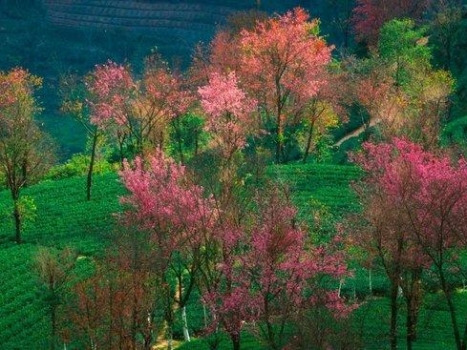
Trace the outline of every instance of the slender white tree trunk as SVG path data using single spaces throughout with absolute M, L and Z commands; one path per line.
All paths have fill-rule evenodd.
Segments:
M 182 310 L 182 314 L 183 330 L 184 339 L 186 342 L 190 342 L 191 341 L 188 326 L 187 315 L 186 310 L 186 306 L 183 306 Z
M 339 283 L 338 292 L 338 296 L 340 299 L 341 295 L 341 291 L 344 281 L 343 279 L 340 279 Z

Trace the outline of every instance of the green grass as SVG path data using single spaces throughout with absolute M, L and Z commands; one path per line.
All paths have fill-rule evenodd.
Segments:
M 124 194 L 123 186 L 119 182 L 116 174 L 110 174 L 95 176 L 95 182 L 92 202 L 85 201 L 85 177 L 79 177 L 55 181 L 47 181 L 23 190 L 22 195 L 32 198 L 37 208 L 34 220 L 27 223 L 23 234 L 24 244 L 20 245 L 13 244 L 14 230 L 11 218 L 11 200 L 7 191 L 0 192 L 0 340 L 1 350 L 26 349 L 47 349 L 47 337 L 49 330 L 46 301 L 37 276 L 33 268 L 35 255 L 39 247 L 43 246 L 61 249 L 67 247 L 74 249 L 78 254 L 85 255 L 101 254 L 107 245 L 115 225 L 115 219 L 112 215 L 120 210 L 118 196 Z
M 93 191 L 93 198 L 89 202 L 85 200 L 85 177 L 78 177 L 54 181 L 45 181 L 39 184 L 23 190 L 21 195 L 32 198 L 37 209 L 33 221 L 26 222 L 23 232 L 23 240 L 27 243 L 63 248 L 67 246 L 76 250 L 81 254 L 86 255 L 93 254 L 100 251 L 112 232 L 115 224 L 115 217 L 111 214 L 117 212 L 121 209 L 117 197 L 125 193 L 123 187 L 120 183 L 116 174 L 108 173 L 109 174 L 95 176 Z M 8 191 L 2 191 L 0 195 L 0 213 L 2 217 L 0 224 L 0 244 L 5 244 L 12 241 L 14 234 L 14 230 L 11 218 L 12 203 Z
M 85 177 L 77 177 L 53 181 L 46 181 L 23 190 L 22 194 L 33 199 L 36 207 L 35 220 L 28 222 L 24 230 L 24 244 L 19 246 L 13 242 L 14 232 L 11 217 L 11 200 L 7 191 L 0 192 L 0 316 L 0 348 L 5 350 L 22 349 L 47 349 L 47 337 L 50 330 L 45 296 L 33 267 L 34 257 L 39 247 L 45 246 L 60 250 L 69 246 L 80 254 L 92 256 L 103 253 L 115 228 L 116 222 L 113 214 L 122 210 L 117 199 L 126 192 L 115 173 L 96 175 L 92 202 L 85 201 Z M 361 176 L 360 170 L 351 166 L 339 166 L 312 164 L 294 165 L 274 166 L 269 169 L 268 175 L 290 186 L 292 197 L 304 217 L 313 208 L 321 205 L 332 214 L 332 223 L 350 211 L 359 210 L 359 206 L 349 184 Z M 352 317 L 352 324 L 356 332 L 361 335 L 365 349 L 383 349 L 388 347 L 389 309 L 387 296 L 388 283 L 382 271 L 376 268 L 372 272 L 372 288 L 377 297 L 367 298 Z M 443 296 L 437 293 L 431 294 L 426 293 L 418 326 L 419 338 L 413 349 L 437 349 L 454 348 L 449 316 Z M 180 346 L 182 350 L 209 349 L 208 338 L 202 337 L 201 331 L 204 324 L 203 308 L 199 302 L 199 296 L 195 293 L 187 308 L 190 329 L 195 338 L 193 342 Z M 353 277 L 347 278 L 342 287 L 342 293 L 351 299 L 355 295 L 362 298 L 369 295 L 369 272 L 355 264 Z M 242 349 L 263 349 L 260 341 L 247 332 L 242 333 Z M 458 293 L 455 297 L 460 316 L 467 315 L 467 294 Z M 400 347 L 405 348 L 403 304 L 400 319 Z M 231 349 L 230 341 L 225 334 L 221 340 L 219 349 Z M 177 338 L 181 338 L 181 325 L 176 323 L 174 333 Z M 460 325 L 464 326 L 464 320 L 459 318 Z
M 351 182 L 357 180 L 361 175 L 361 170 L 354 166 L 322 164 L 294 164 L 290 165 L 283 165 L 271 167 L 268 172 L 270 176 L 287 185 L 290 189 L 292 196 L 294 202 L 302 213 L 308 213 L 311 206 L 315 206 L 319 204 L 326 207 L 336 217 L 340 217 L 349 212 L 357 211 L 359 207 L 356 196 L 351 188 Z
M 46 305 L 38 287 L 37 281 L 32 270 L 32 263 L 34 254 L 37 248 L 35 245 L 25 244 L 20 246 L 15 246 L 0 249 L 0 340 L 1 348 L 5 350 L 20 349 L 39 349 L 45 345 L 44 341 L 47 337 L 44 331 L 48 329 L 46 319 L 47 314 Z

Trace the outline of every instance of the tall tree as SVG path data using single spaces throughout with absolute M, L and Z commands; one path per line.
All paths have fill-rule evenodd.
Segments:
M 387 267 L 388 276 L 393 279 L 392 284 L 396 283 L 395 278 L 403 289 L 408 305 L 407 341 L 410 347 L 415 337 L 414 331 L 417 313 L 416 297 L 420 287 L 421 269 L 430 265 L 434 267 L 440 282 L 440 287 L 446 298 L 450 313 L 455 341 L 457 349 L 466 349 L 467 331 L 461 332 L 459 326 L 457 312 L 453 302 L 452 290 L 447 281 L 447 271 L 450 267 L 458 266 L 458 251 L 466 245 L 465 225 L 467 194 L 467 166 L 464 158 L 454 163 L 447 157 L 426 151 L 419 145 L 400 139 L 394 139 L 391 143 L 376 145 L 368 144 L 364 146 L 365 152 L 359 162 L 368 173 L 366 187 L 372 190 L 368 194 L 367 218 L 371 224 L 371 235 L 366 238 L 366 244 L 372 244 Z M 396 343 L 392 340 L 392 348 L 396 348 Z M 405 272 L 411 272 L 409 276 Z
M 288 325 L 312 308 L 322 307 L 343 314 L 351 310 L 337 295 L 337 291 L 326 290 L 319 282 L 321 276 L 339 279 L 348 273 L 342 254 L 333 250 L 331 244 L 325 247 L 312 244 L 307 240 L 305 231 L 298 227 L 295 219 L 296 211 L 276 186 L 257 196 L 255 202 L 256 212 L 250 214 L 247 219 L 240 223 L 225 220 L 223 211 L 219 216 L 222 221 L 213 229 L 213 242 L 218 246 L 217 254 L 212 255 L 210 278 L 204 286 L 203 300 L 210 308 L 212 315 L 212 329 L 222 326 L 230 336 L 234 349 L 240 349 L 240 334 L 245 322 L 254 321 L 259 335 L 264 339 L 271 349 L 280 349 L 291 341 L 286 331 Z
M 236 72 L 240 87 L 258 102 L 258 110 L 263 121 L 264 129 L 271 132 L 275 149 L 275 161 L 279 163 L 287 160 L 283 147 L 287 144 L 286 129 L 291 129 L 291 139 L 303 117 L 309 100 L 315 96 L 324 83 L 322 74 L 330 60 L 332 47 L 328 46 L 323 38 L 319 36 L 319 24 L 317 20 L 310 20 L 308 13 L 299 7 L 282 15 L 258 21 L 254 27 L 247 27 L 238 33 L 225 31 L 218 33 L 211 43 L 209 59 L 204 61 L 198 57 L 195 63 L 198 75 L 207 80 L 211 71 L 228 74 L 232 71 Z
M 87 133 L 88 143 L 90 140 L 90 148 L 89 165 L 87 170 L 86 183 L 86 198 L 89 202 L 91 200 L 92 192 L 93 178 L 95 162 L 98 155 L 98 150 L 99 144 L 103 142 L 104 138 L 104 133 L 102 129 L 95 124 L 91 123 L 90 117 L 89 105 L 82 102 L 89 100 L 86 95 L 87 89 L 85 88 L 85 84 L 80 84 L 77 80 L 75 76 L 70 75 L 62 79 L 60 83 L 60 90 L 63 100 L 61 111 L 66 114 L 69 114 L 83 126 Z
M 297 8 L 281 16 L 275 17 L 263 22 L 258 22 L 254 30 L 243 30 L 240 34 L 240 41 L 242 80 L 257 100 L 262 111 L 268 120 L 273 120 L 276 147 L 275 154 L 275 160 L 278 164 L 285 160 L 284 147 L 286 141 L 284 131 L 287 125 L 297 123 L 303 116 L 303 109 L 309 99 L 316 95 L 323 83 L 321 74 L 330 60 L 331 47 L 327 46 L 325 41 L 319 35 L 318 20 L 309 21 L 309 16 L 303 9 Z
M 173 304 L 177 303 L 185 316 L 185 307 L 195 286 L 202 254 L 204 239 L 206 232 L 212 224 L 212 218 L 213 214 L 211 200 L 203 197 L 203 189 L 190 181 L 189 175 L 185 168 L 164 155 L 160 149 L 146 160 L 137 157 L 131 167 L 128 162 L 124 162 L 124 169 L 121 173 L 122 182 L 131 193 L 127 196 L 122 198 L 122 203 L 128 206 L 128 210 L 123 214 L 122 223 L 129 228 L 134 228 L 149 236 L 157 256 L 155 263 L 155 273 L 162 286 L 162 291 L 166 298 L 164 309 L 169 332 L 168 336 L 170 342 L 172 335 L 172 329 L 174 320 L 173 309 Z M 178 284 L 175 291 L 170 285 L 169 275 L 175 276 Z M 184 336 L 189 340 L 187 321 L 184 317 Z
M 391 349 L 397 349 L 397 321 L 399 308 L 398 303 L 399 290 L 403 288 L 403 294 L 407 301 L 408 307 L 407 332 L 408 349 L 415 338 L 414 332 L 420 299 L 414 297 L 421 292 L 409 287 L 419 287 L 421 272 L 426 264 L 426 259 L 423 253 L 417 245 L 411 232 L 411 226 L 410 219 L 404 211 L 405 206 L 418 189 L 411 181 L 412 174 L 410 170 L 410 164 L 406 164 L 405 159 L 399 159 L 392 145 L 380 145 L 364 144 L 364 154 L 357 157 L 357 161 L 367 173 L 366 177 L 361 185 L 356 187 L 358 194 L 364 204 L 364 220 L 353 232 L 353 241 L 369 253 L 371 258 L 377 258 L 382 265 L 390 282 L 390 339 Z M 390 187 L 395 178 L 400 187 L 396 190 Z M 406 281 L 413 282 L 406 286 Z
M 4 176 L 6 185 L 10 192 L 14 207 L 13 214 L 15 225 L 15 239 L 19 245 L 22 241 L 21 233 L 22 223 L 22 210 L 20 194 L 22 188 L 39 180 L 42 176 L 53 163 L 53 145 L 50 138 L 39 129 L 35 117 L 41 111 L 34 97 L 34 90 L 41 85 L 41 79 L 20 68 L 7 72 L 0 72 L 0 170 Z

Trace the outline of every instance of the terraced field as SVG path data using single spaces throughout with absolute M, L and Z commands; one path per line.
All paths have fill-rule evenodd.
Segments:
M 96 176 L 94 200 L 90 202 L 85 202 L 85 178 L 74 178 L 56 181 L 48 181 L 24 190 L 23 194 L 33 199 L 37 209 L 34 220 L 26 223 L 23 236 L 25 243 L 17 247 L 12 241 L 14 230 L 10 218 L 11 202 L 7 191 L 0 192 L 0 345 L 1 350 L 24 350 L 46 349 L 49 329 L 47 305 L 34 266 L 35 256 L 39 248 L 45 246 L 60 249 L 68 246 L 81 255 L 93 255 L 102 253 L 108 243 L 108 236 L 112 233 L 115 223 L 112 213 L 118 212 L 119 208 L 118 198 L 124 191 L 115 174 Z
M 346 213 L 358 210 L 359 206 L 354 193 L 351 188 L 351 182 L 357 180 L 361 175 L 361 171 L 357 168 L 353 166 L 344 166 L 324 164 L 294 164 L 285 166 L 276 166 L 269 169 L 269 175 L 288 185 L 296 205 L 301 210 L 305 212 L 310 205 L 322 204 L 330 209 L 334 216 L 339 217 Z

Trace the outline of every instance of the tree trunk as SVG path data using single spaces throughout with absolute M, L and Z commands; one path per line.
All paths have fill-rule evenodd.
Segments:
M 422 293 L 421 286 L 421 278 L 422 270 L 416 270 L 411 272 L 410 284 L 407 289 L 408 289 L 405 294 L 406 297 L 407 313 L 406 327 L 407 331 L 407 348 L 410 350 L 412 349 L 412 343 L 416 340 L 417 336 L 416 328 L 418 319 L 419 310 L 421 302 Z
M 98 135 L 97 130 L 96 130 L 93 136 L 91 153 L 90 162 L 87 175 L 87 179 L 86 196 L 87 201 L 91 201 L 91 192 L 93 175 L 93 171 L 95 160 L 96 149 L 97 147 Z
M 194 137 L 195 137 L 195 141 L 194 154 L 195 158 L 198 154 L 199 152 L 199 136 L 201 131 L 198 129 L 196 129 Z
M 15 239 L 17 244 L 21 244 L 22 243 L 21 230 L 21 218 L 19 206 L 19 198 L 15 198 L 14 201 L 14 210 L 13 214 L 15 223 Z
M 415 326 L 415 322 L 412 317 L 413 317 L 413 315 L 411 311 L 412 307 L 412 302 L 409 300 L 412 298 L 407 298 L 407 306 L 406 325 L 406 329 L 407 333 L 406 338 L 407 346 L 407 350 L 412 350 L 413 348 L 414 335 L 413 333 Z
M 51 307 L 51 345 L 50 349 L 53 350 L 55 350 L 55 341 L 57 325 L 56 315 L 57 307 L 55 304 L 55 300 L 56 296 L 54 296 L 53 300 L 53 304 Z
M 467 350 L 467 322 L 465 325 L 462 341 L 461 346 L 461 350 Z
M 390 346 L 391 350 L 397 350 L 397 323 L 398 309 L 397 300 L 398 296 L 399 288 L 398 284 L 393 281 L 391 285 L 390 298 L 390 308 L 391 312 L 390 325 L 390 335 L 389 333 L 390 341 Z
M 306 163 L 310 151 L 312 139 L 314 128 L 314 121 L 310 123 L 309 133 L 308 136 L 304 154 L 303 159 L 303 163 Z
M 456 348 L 459 350 L 465 350 L 465 344 L 462 344 L 460 336 L 459 327 L 457 322 L 455 306 L 454 306 L 451 293 L 449 289 L 441 266 L 438 266 L 438 271 L 441 283 L 441 286 L 447 302 L 450 314 L 452 325 L 455 340 L 456 344 Z
M 186 306 L 183 306 L 182 309 L 182 313 L 183 331 L 184 339 L 186 342 L 190 342 L 191 341 L 188 326 L 187 315 L 186 310 Z
M 276 142 L 275 159 L 276 164 L 282 164 L 284 161 L 284 134 L 282 116 L 278 116 L 277 119 L 277 133 L 276 138 L 277 138 Z
M 177 150 L 179 154 L 179 158 L 181 163 L 184 164 L 184 160 L 183 147 L 181 131 L 179 118 L 175 118 L 173 126 L 174 124 L 175 134 L 176 136 Z
M 277 109 L 276 112 L 277 114 L 276 119 L 277 127 L 276 142 L 275 163 L 280 164 L 282 160 L 281 157 L 283 153 L 283 142 L 284 140 L 282 120 L 282 96 L 280 83 L 280 79 L 278 76 L 275 81 L 277 98 L 276 105 Z
M 236 334 L 230 334 L 231 339 L 233 347 L 233 350 L 240 350 L 240 333 Z

